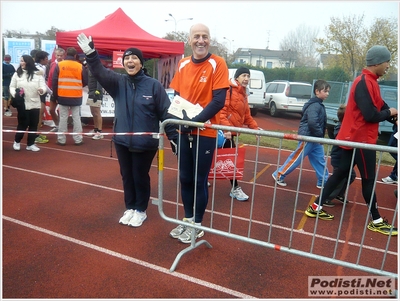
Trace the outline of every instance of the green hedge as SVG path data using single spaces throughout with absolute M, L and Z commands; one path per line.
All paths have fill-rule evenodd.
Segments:
M 271 69 L 263 68 L 247 65 L 236 64 L 232 64 L 227 67 L 232 68 L 237 68 L 241 66 L 244 66 L 250 69 L 259 70 L 263 72 L 267 83 L 274 80 L 287 80 L 292 81 L 307 82 L 312 84 L 314 79 L 322 79 L 331 81 L 344 82 L 351 81 L 352 77 L 345 73 L 343 69 L 338 67 L 324 69 L 322 70 L 319 68 L 299 67 L 289 68 L 275 68 Z

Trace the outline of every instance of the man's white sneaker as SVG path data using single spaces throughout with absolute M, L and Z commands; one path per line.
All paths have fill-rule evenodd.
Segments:
M 58 132 L 58 127 L 56 126 L 54 127 L 49 131 L 52 132 Z
M 137 227 L 141 226 L 144 221 L 145 221 L 147 217 L 146 212 L 142 212 L 142 211 L 135 210 L 132 217 L 129 222 L 128 225 L 128 226 Z
M 169 235 L 173 238 L 177 238 L 186 230 L 186 226 L 184 225 L 178 225 L 177 227 L 172 230 L 171 231 Z M 186 222 L 191 222 L 185 218 L 183 218 L 183 221 Z
M 120 218 L 119 223 L 124 225 L 128 225 L 128 224 L 130 220 L 133 216 L 134 211 L 133 209 L 129 209 L 125 211 L 123 216 Z
M 20 143 L 18 143 L 14 141 L 13 145 L 13 149 L 16 151 L 19 151 L 20 149 Z
M 12 116 L 12 112 L 10 110 L 6 110 L 4 114 L 6 117 L 11 117 Z
M 92 139 L 95 140 L 99 140 L 104 138 L 104 137 L 100 132 L 96 132 L 93 136 Z
M 40 148 L 38 147 L 34 144 L 30 146 L 28 146 L 27 145 L 26 150 L 36 152 L 40 151 Z
M 194 232 L 195 240 L 204 236 L 204 231 L 199 229 L 196 229 L 191 227 L 187 227 L 185 231 L 178 237 L 178 240 L 183 243 L 191 243 L 191 237 L 193 232 Z
M 244 193 L 241 188 L 241 187 L 238 186 L 230 192 L 230 197 L 236 198 L 239 201 L 247 201 L 249 197 L 249 196 Z
M 397 180 L 392 179 L 389 175 L 388 177 L 382 178 L 382 182 L 390 184 L 396 184 L 397 182 Z

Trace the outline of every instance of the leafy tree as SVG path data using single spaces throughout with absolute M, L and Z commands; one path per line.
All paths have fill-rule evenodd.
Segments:
M 354 15 L 352 16 L 344 17 L 341 19 L 334 17 L 330 17 L 331 23 L 325 30 L 326 34 L 326 38 L 320 38 L 315 41 L 321 46 L 316 50 L 321 53 L 332 53 L 337 55 L 337 62 L 350 74 L 356 75 L 356 72 L 362 69 L 365 64 L 363 62 L 363 53 L 367 43 L 366 30 L 364 24 L 364 15 L 358 16 Z
M 360 16 L 352 15 L 342 19 L 331 17 L 331 24 L 327 26 L 325 30 L 326 34 L 326 38 L 321 38 L 314 40 L 317 44 L 317 51 L 320 53 L 326 53 L 335 54 L 328 63 L 329 66 L 339 66 L 345 70 L 351 77 L 355 77 L 365 66 L 365 58 L 367 50 L 373 45 L 380 44 L 388 47 L 392 54 L 391 68 L 388 74 L 383 77 L 388 78 L 393 74 L 397 74 L 398 50 L 397 44 L 398 42 L 398 26 L 396 21 L 392 18 L 377 18 L 369 29 L 364 24 L 364 15 Z
M 367 35 L 369 39 L 366 45 L 368 49 L 374 45 L 384 45 L 388 48 L 391 53 L 391 66 L 388 74 L 384 77 L 388 79 L 391 75 L 399 73 L 398 72 L 398 25 L 397 21 L 393 18 L 376 18 L 374 22 L 367 32 Z
M 44 35 L 45 37 L 46 35 L 46 39 L 53 40 L 57 39 L 56 38 L 56 32 L 63 32 L 66 30 L 61 30 L 53 26 L 52 25 L 51 29 L 46 31 Z

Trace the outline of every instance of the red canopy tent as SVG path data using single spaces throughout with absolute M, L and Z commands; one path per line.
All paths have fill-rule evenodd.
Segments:
M 80 48 L 77 43 L 77 36 L 83 32 L 88 36 L 92 36 L 95 47 L 99 54 L 112 56 L 113 51 L 123 51 L 128 48 L 133 47 L 140 49 L 143 53 L 144 58 L 149 59 L 180 55 L 184 54 L 184 43 L 162 39 L 148 33 L 134 23 L 132 19 L 126 15 L 122 9 L 118 8 L 114 13 L 105 17 L 105 19 L 88 28 L 79 30 L 63 32 L 56 32 L 56 44 L 65 49 L 68 47 L 75 47 L 79 52 Z

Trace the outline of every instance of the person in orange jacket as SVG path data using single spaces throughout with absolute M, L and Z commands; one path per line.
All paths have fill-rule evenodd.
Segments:
M 245 67 L 239 67 L 234 74 L 234 78 L 230 79 L 230 87 L 227 93 L 224 107 L 220 112 L 220 124 L 227 126 L 240 127 L 246 126 L 251 129 L 259 129 L 257 123 L 251 115 L 248 100 L 247 89 L 250 79 L 250 70 Z M 229 195 L 239 201 L 248 201 L 249 196 L 245 194 L 239 185 L 237 179 L 231 180 L 232 188 Z M 234 137 L 240 133 L 228 131 L 224 133 L 225 141 L 223 148 L 235 148 Z

